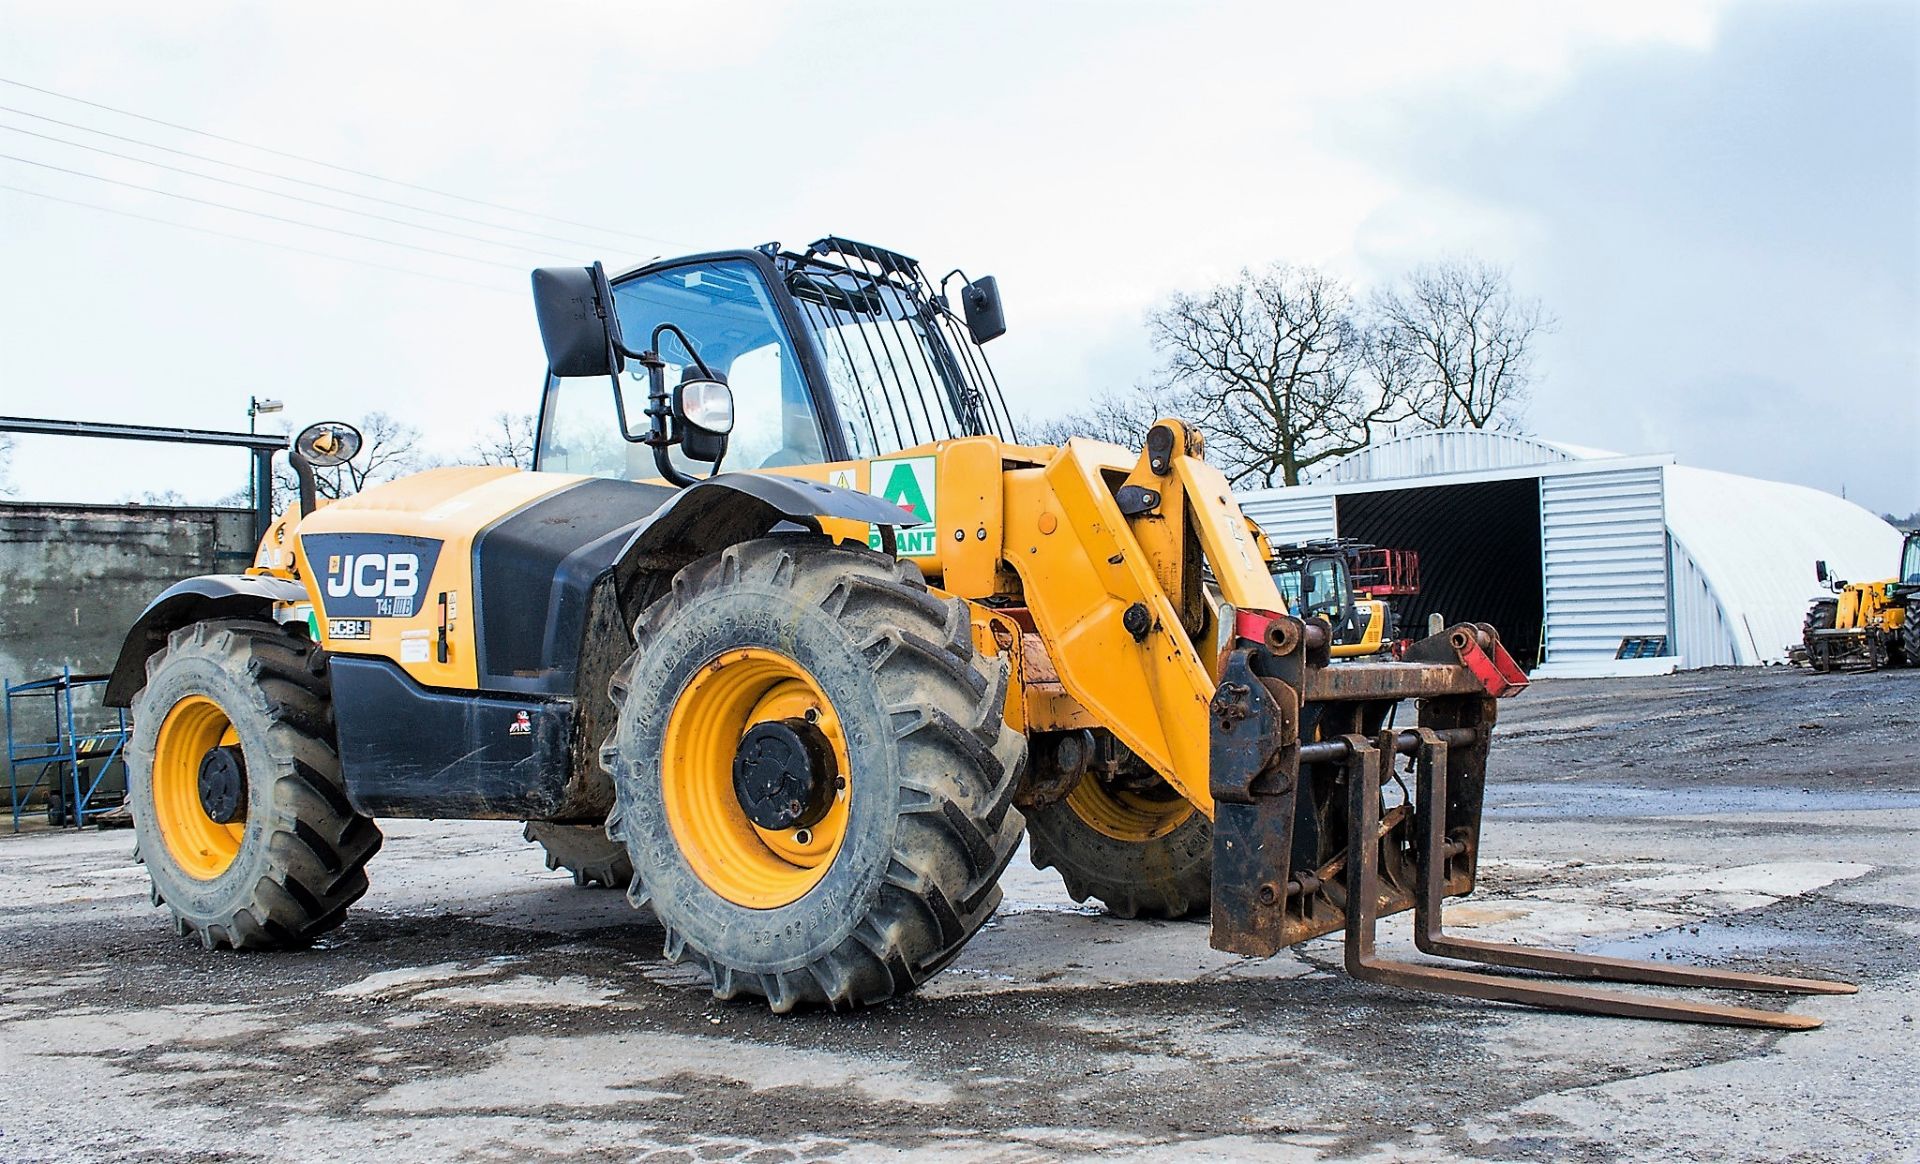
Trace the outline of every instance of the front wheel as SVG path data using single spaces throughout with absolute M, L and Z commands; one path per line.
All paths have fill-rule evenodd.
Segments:
M 1910 602 L 1906 605 L 1901 638 L 1905 662 L 1908 667 L 1920 668 L 1920 600 Z
M 619 726 L 601 755 L 617 792 L 608 832 L 624 841 L 635 869 L 629 899 L 651 906 L 666 932 L 666 955 L 707 969 L 717 997 L 762 996 L 777 1013 L 807 1002 L 849 1008 L 908 992 L 947 964 L 992 913 L 1000 898 L 997 880 L 1019 842 L 1023 821 L 1011 801 L 1026 742 L 1002 721 L 1008 681 L 1004 664 L 975 654 L 966 604 L 930 594 L 916 567 L 866 550 L 803 537 L 773 537 L 742 543 L 687 567 L 635 626 L 635 650 L 612 681 Z
M 1837 624 L 1837 599 L 1818 599 L 1813 602 L 1803 620 L 1803 645 L 1807 653 L 1810 665 L 1816 672 L 1823 672 L 1831 669 L 1831 661 L 1827 651 L 1826 643 L 1817 637 L 1816 632 L 1834 629 Z
M 356 812 L 346 796 L 333 743 L 327 684 L 306 665 L 311 646 L 268 622 L 202 621 L 176 631 L 147 665 L 147 683 L 133 703 L 134 728 L 126 751 L 138 855 L 150 874 L 153 904 L 170 907 L 177 933 L 197 936 L 206 947 L 261 948 L 299 946 L 341 923 L 348 907 L 368 889 L 364 866 L 380 846 L 381 836 L 370 819 Z

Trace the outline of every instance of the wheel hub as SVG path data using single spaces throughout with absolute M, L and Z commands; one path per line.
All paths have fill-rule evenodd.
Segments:
M 238 746 L 223 745 L 211 748 L 202 757 L 198 772 L 198 789 L 201 805 L 208 818 L 218 824 L 228 824 L 244 819 L 246 807 L 246 778 L 244 758 Z
M 741 739 L 733 764 L 734 791 L 742 809 L 753 824 L 768 830 L 789 830 L 809 828 L 824 819 L 833 803 L 837 775 L 832 746 L 820 729 L 805 719 L 767 720 L 753 725 Z

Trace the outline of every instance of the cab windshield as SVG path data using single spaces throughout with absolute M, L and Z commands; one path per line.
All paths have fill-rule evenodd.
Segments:
M 1337 626 L 1344 618 L 1346 602 L 1346 569 L 1344 560 L 1331 557 L 1318 557 L 1304 560 L 1295 560 L 1276 563 L 1274 575 L 1275 583 L 1287 605 L 1287 612 L 1295 617 L 1306 618 L 1322 615 Z
M 1903 585 L 1920 585 L 1920 534 L 1909 535 L 1905 545 L 1900 575 Z
M 756 469 L 819 463 L 826 459 L 821 430 L 791 340 L 774 309 L 769 290 L 753 265 L 743 259 L 684 265 L 617 283 L 612 290 L 623 333 L 631 346 L 648 344 L 657 325 L 669 321 L 683 331 L 711 370 L 727 381 L 734 396 L 736 421 L 721 468 L 729 470 Z M 624 440 L 607 378 L 550 379 L 541 421 L 537 466 L 543 470 L 635 479 L 659 477 L 652 447 Z M 628 423 L 636 432 L 643 426 L 648 390 L 646 368 L 631 360 L 618 383 Z M 670 332 L 660 338 L 669 386 L 698 371 L 691 356 Z M 701 477 L 712 467 L 684 460 L 676 447 L 671 454 L 676 467 Z

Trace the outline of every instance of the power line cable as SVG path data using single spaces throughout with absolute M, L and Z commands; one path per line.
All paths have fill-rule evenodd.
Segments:
M 214 236 L 375 269 L 399 273 L 483 290 L 502 295 L 514 294 L 502 287 L 316 250 L 142 214 L 1 183 L 0 189 L 49 201 Z
M 516 271 L 524 271 L 524 267 L 487 258 L 476 257 L 319 224 L 160 189 L 155 187 L 120 180 L 0 152 L 0 160 L 11 161 L 114 185 L 273 221 L 413 251 Z
M 467 234 L 289 193 L 168 164 L 28 130 L 0 122 L 0 128 L 32 137 L 197 178 L 347 214 L 359 215 L 379 221 L 495 247 L 537 255 L 550 256 L 550 252 Z
M 33 85 L 1 76 L 0 83 L 207 138 L 320 167 L 467 203 L 529 217 L 678 248 L 680 244 L 653 236 L 577 221 L 488 201 L 400 180 L 255 143 L 221 135 Z
M 626 247 L 578 239 L 457 214 L 311 180 L 156 143 L 140 138 L 115 133 L 6 105 L 0 103 L 0 111 L 169 154 L 193 159 L 260 176 L 464 223 L 582 247 L 592 251 L 622 252 Z

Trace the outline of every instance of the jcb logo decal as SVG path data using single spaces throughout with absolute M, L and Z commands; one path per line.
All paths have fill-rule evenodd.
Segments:
M 442 544 L 439 540 L 407 536 L 366 534 L 362 535 L 316 535 L 303 538 L 309 562 L 321 567 L 320 588 L 325 611 L 329 618 L 411 617 L 421 608 L 420 597 L 429 584 Z

